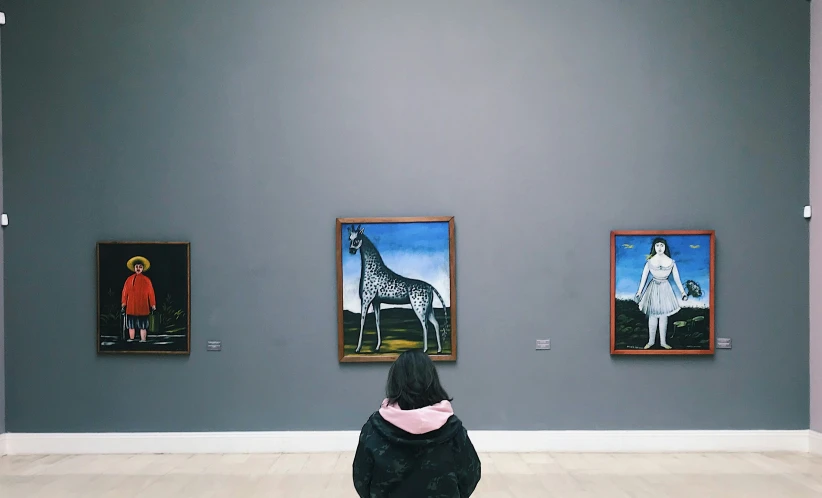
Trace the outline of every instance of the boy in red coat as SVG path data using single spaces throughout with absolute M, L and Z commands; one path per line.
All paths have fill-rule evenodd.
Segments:
M 129 336 L 129 341 L 133 341 L 135 337 L 135 329 L 140 329 L 140 342 L 146 342 L 150 311 L 156 310 L 156 303 L 154 290 L 151 281 L 143 272 L 149 269 L 150 263 L 146 258 L 139 256 L 131 258 L 127 263 L 127 267 L 135 274 L 127 278 L 122 291 L 121 310 L 125 313 Z

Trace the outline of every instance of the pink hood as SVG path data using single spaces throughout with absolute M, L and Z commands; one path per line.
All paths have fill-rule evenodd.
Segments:
M 434 405 L 412 410 L 403 410 L 395 404 L 388 404 L 388 400 L 385 398 L 379 411 L 380 415 L 388 422 L 397 427 L 411 434 L 424 434 L 441 428 L 454 413 L 451 405 L 449 401 L 445 400 Z

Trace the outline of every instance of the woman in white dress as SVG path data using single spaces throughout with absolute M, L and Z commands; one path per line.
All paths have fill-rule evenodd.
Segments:
M 674 281 L 680 292 L 682 301 L 687 300 L 687 294 L 681 282 L 676 263 L 672 258 L 667 242 L 664 238 L 658 237 L 652 243 L 650 253 L 645 264 L 636 298 L 638 302 L 639 309 L 649 317 L 649 340 L 644 349 L 648 349 L 655 344 L 657 328 L 659 330 L 660 344 L 664 349 L 671 349 L 666 340 L 668 317 L 676 313 L 681 309 L 677 298 L 669 281 L 669 276 L 673 275 Z M 651 279 L 647 281 L 650 273 Z

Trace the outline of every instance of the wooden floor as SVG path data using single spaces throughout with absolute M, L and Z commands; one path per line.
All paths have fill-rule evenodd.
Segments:
M 789 453 L 767 454 L 561 454 L 482 454 L 483 478 L 474 497 L 493 498 L 563 497 L 734 498 L 822 497 L 822 457 Z M 241 455 L 28 456 L 0 456 L 0 498 L 68 497 L 179 497 L 310 497 L 315 498 L 356 497 L 351 485 L 351 454 L 323 454 Z

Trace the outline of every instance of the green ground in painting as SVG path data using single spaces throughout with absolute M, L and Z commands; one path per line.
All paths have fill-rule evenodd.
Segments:
M 706 308 L 684 308 L 668 318 L 667 343 L 675 350 L 705 350 L 710 349 L 709 318 L 710 309 Z M 648 318 L 639 310 L 638 306 L 634 301 L 617 299 L 615 304 L 616 316 L 615 347 L 620 350 L 631 349 L 642 349 L 648 343 Z M 658 333 L 656 343 L 651 349 L 661 349 Z
M 422 332 L 422 327 L 414 312 L 409 308 L 390 308 L 381 310 L 380 325 L 382 343 L 378 354 L 389 354 L 398 353 L 411 349 L 422 349 L 423 345 Z M 376 323 L 373 311 L 367 315 L 363 334 L 363 341 L 361 350 L 359 354 L 355 352 L 359 335 L 360 321 L 360 314 L 344 311 L 344 349 L 345 355 L 366 355 L 373 354 L 376 346 Z M 442 355 L 449 355 L 451 351 L 451 322 L 449 314 L 447 323 L 446 338 L 442 343 Z M 429 322 L 428 343 L 428 354 L 437 354 L 437 343 L 433 327 Z M 445 319 L 445 315 L 442 309 L 435 309 L 435 316 L 442 330 Z

